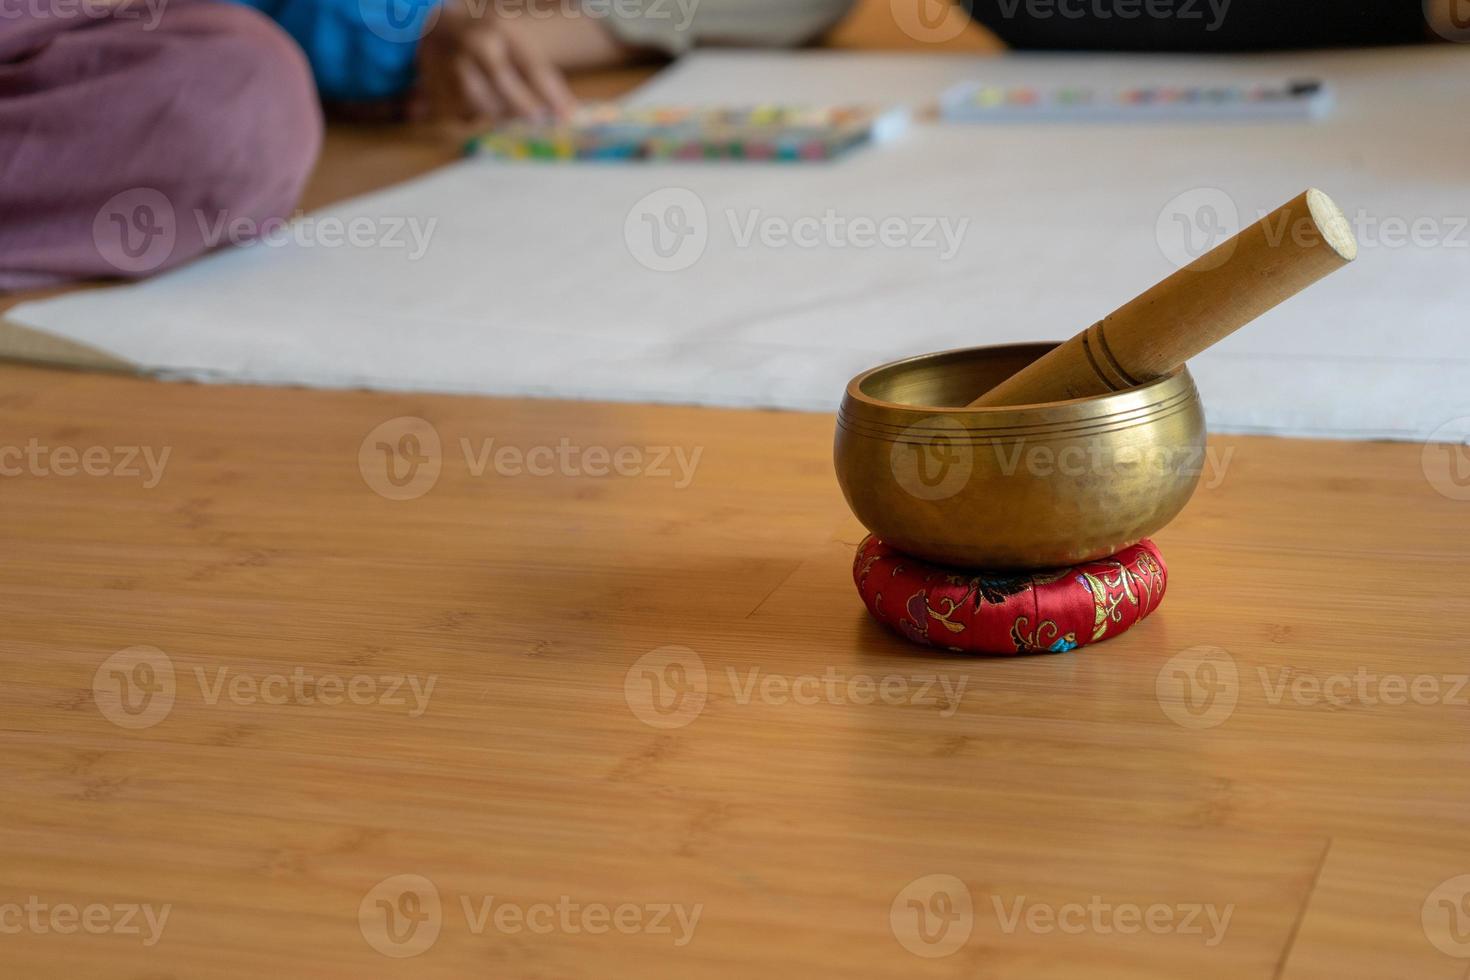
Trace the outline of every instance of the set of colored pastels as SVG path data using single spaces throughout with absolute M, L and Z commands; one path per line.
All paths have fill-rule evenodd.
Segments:
M 1302 120 L 1320 118 L 1330 111 L 1332 100 L 1329 88 L 1316 79 L 1248 85 L 1188 86 L 1147 86 L 1101 90 L 1083 86 L 1060 86 L 1041 88 L 1030 86 L 1001 86 L 972 81 L 953 87 L 940 98 L 940 117 L 949 122 L 1115 121 L 1144 120 L 1196 121 L 1289 119 Z
M 728 160 L 809 162 L 831 160 L 862 144 L 891 138 L 902 128 L 907 113 L 882 112 L 866 107 L 812 108 L 774 105 L 745 108 L 624 108 L 614 105 L 594 105 L 579 110 L 567 119 L 548 123 L 518 121 L 508 123 L 470 140 L 465 152 L 504 160 L 599 161 L 677 160 L 682 161 Z

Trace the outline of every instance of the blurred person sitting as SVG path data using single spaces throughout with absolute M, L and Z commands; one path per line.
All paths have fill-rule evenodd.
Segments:
M 565 72 L 620 67 L 658 56 L 677 56 L 698 45 L 793 46 L 813 40 L 841 19 L 854 0 L 254 0 L 242 0 L 268 13 L 290 32 L 307 53 L 323 97 L 347 105 L 404 100 L 414 116 L 484 120 L 547 116 L 569 111 L 574 101 L 565 80 Z
M 814 39 L 843 16 L 850 0 L 384 0 L 37 0 L 0 12 L 0 289 L 28 288 L 99 276 L 141 276 L 176 266 L 218 244 L 220 227 L 269 227 L 292 213 L 323 140 L 320 98 L 335 106 L 387 108 L 387 114 L 489 121 L 515 116 L 540 117 L 568 112 L 574 104 L 564 72 L 629 64 L 655 55 L 677 55 L 698 44 L 793 45 Z

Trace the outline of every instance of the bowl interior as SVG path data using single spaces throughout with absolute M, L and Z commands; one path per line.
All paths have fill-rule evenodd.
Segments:
M 918 357 L 890 364 L 875 370 L 862 379 L 858 389 L 866 398 L 902 405 L 941 408 L 962 408 L 1054 347 L 1056 343 L 1034 343 L 958 350 Z

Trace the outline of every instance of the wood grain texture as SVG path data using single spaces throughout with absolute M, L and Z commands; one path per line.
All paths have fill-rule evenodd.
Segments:
M 1158 540 L 1171 569 L 1170 591 L 1158 613 L 1126 635 L 1072 655 L 969 660 L 912 647 L 868 621 L 849 577 L 860 529 L 845 511 L 830 470 L 831 418 L 817 415 L 183 385 L 13 367 L 0 369 L 4 446 L 143 447 L 170 452 L 160 479 L 25 473 L 0 479 L 0 746 L 0 903 L 170 907 L 159 942 L 131 935 L 0 934 L 8 976 L 161 978 L 546 976 L 1459 977 L 1466 966 L 1431 943 L 1420 912 L 1439 883 L 1470 873 L 1464 636 L 1470 631 L 1468 502 L 1443 497 L 1426 482 L 1420 446 L 1215 438 L 1205 488 Z M 677 447 L 701 453 L 692 477 L 578 474 L 474 476 L 475 454 L 493 437 L 496 447 Z M 680 904 L 701 914 L 686 946 L 669 934 L 473 928 L 485 898 L 517 908 Z M 358 908 L 380 882 L 405 873 L 429 879 L 444 903 L 438 940 L 413 959 L 383 957 L 366 940 Z M 369 489 L 358 451 L 378 426 L 401 415 L 425 418 L 441 439 L 441 474 L 423 496 L 394 502 Z M 175 703 L 151 728 L 125 729 L 104 717 L 96 673 L 109 656 L 143 644 L 163 652 L 176 672 Z M 923 959 L 899 945 L 889 913 L 900 896 L 932 896 L 933 875 L 953 876 L 973 901 L 969 936 L 950 957 Z M 320 704 L 318 679 L 275 705 L 216 685 L 239 675 L 264 686 L 299 669 L 312 678 L 435 678 L 428 702 Z M 704 708 L 681 728 L 650 727 L 641 657 L 672 644 L 696 652 L 707 676 Z M 1167 689 L 1199 646 L 1220 647 L 1234 666 L 1233 710 L 1191 715 Z M 1117 931 L 1130 922 L 1087 907 L 1232 910 L 1224 933 Z M 871 704 L 800 679 L 831 677 L 892 685 Z M 1394 684 L 1425 676 L 1435 688 L 1427 704 L 1393 697 Z M 1368 699 L 1333 682 L 1370 673 Z M 1066 918 L 1079 932 L 1045 928 L 1047 909 Z
M 831 419 L 816 415 L 160 384 L 120 377 L 0 366 L 0 465 L 15 467 L 13 448 L 104 450 L 111 475 L 134 447 L 168 454 L 161 476 L 43 474 L 28 462 L 0 488 L 0 974 L 25 978 L 504 977 L 1464 977 L 1466 961 L 1441 952 L 1452 920 L 1421 921 L 1435 888 L 1469 871 L 1465 670 L 1469 504 L 1432 490 L 1419 446 L 1233 438 L 1212 441 L 1218 471 L 1159 540 L 1172 571 L 1161 611 L 1127 635 L 1070 656 L 963 659 L 913 648 L 866 620 L 849 575 L 859 535 L 830 474 Z M 703 449 L 689 485 L 664 476 L 473 474 L 459 442 L 516 446 Z M 306 202 L 311 208 L 421 172 L 453 154 L 410 131 L 335 128 Z M 442 440 L 442 473 L 423 496 L 393 502 L 370 490 L 358 454 L 377 426 L 407 414 L 428 420 Z M 488 897 L 526 912 L 565 903 L 604 908 L 700 907 L 689 943 L 670 932 L 474 928 Z M 443 902 L 438 939 L 415 958 L 387 958 L 371 946 L 378 884 L 403 874 L 429 878 Z M 108 720 L 106 659 L 141 644 L 156 648 L 176 670 L 175 702 L 150 728 L 127 729 Z M 669 644 L 696 651 L 707 672 L 704 708 L 682 728 L 652 728 L 640 659 Z M 1045 928 L 1046 914 L 1088 907 L 1233 910 L 1220 942 L 1201 932 Z M 894 934 L 917 921 L 904 901 L 946 894 L 931 875 L 953 876 L 972 903 L 968 937 L 943 959 L 912 955 Z M 1234 710 L 1184 714 L 1167 686 L 1203 644 L 1226 650 L 1236 669 Z M 1312 694 L 1361 668 L 1380 679 L 1438 678 L 1438 697 L 1425 704 Z M 53 909 L 170 909 L 154 945 L 143 917 L 98 935 L 54 931 Z M 834 44 L 903 47 L 885 2 L 870 0 L 834 36 Z M 893 679 L 893 697 L 862 705 L 804 681 Z M 378 699 L 323 705 L 332 680 L 372 679 Z M 436 680 L 423 712 L 381 680 Z M 215 687 L 241 676 L 284 699 Z M 23 919 L 31 899 L 46 906 L 44 933 Z M 1017 903 L 1034 924 L 1005 929 Z

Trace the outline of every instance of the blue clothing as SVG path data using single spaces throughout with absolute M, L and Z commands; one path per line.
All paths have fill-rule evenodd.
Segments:
M 413 83 L 417 44 L 428 25 L 439 0 L 234 0 L 253 7 L 275 20 L 305 51 L 322 98 L 337 101 L 369 101 L 402 95 Z

